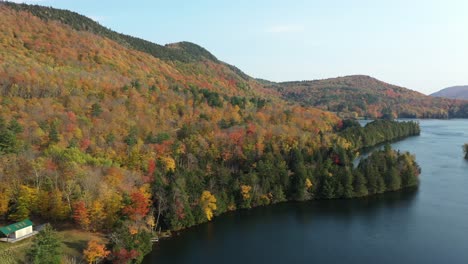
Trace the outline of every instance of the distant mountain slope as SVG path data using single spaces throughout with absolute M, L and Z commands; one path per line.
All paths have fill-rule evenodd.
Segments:
M 441 97 L 455 99 L 461 99 L 468 100 L 468 85 L 466 86 L 457 86 L 446 88 L 432 94 L 431 95 L 431 96 L 436 97 Z
M 373 118 L 385 116 L 391 117 L 432 118 L 441 118 L 467 116 L 468 109 L 463 102 L 440 98 L 435 98 L 401 87 L 389 84 L 368 76 L 358 75 L 320 80 L 276 83 L 274 84 L 266 84 L 268 88 L 275 90 L 281 93 L 285 99 L 297 102 L 303 105 L 313 106 L 329 111 L 336 112 L 340 115 L 346 117 L 368 117 Z

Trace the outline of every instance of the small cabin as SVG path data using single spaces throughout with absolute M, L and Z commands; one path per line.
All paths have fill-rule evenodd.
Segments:
M 6 237 L 0 240 L 10 242 L 33 235 L 33 223 L 28 219 L 7 226 L 1 227 L 0 228 L 0 233 Z

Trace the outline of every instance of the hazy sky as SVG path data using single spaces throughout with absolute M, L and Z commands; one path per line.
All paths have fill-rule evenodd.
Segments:
M 303 0 L 233 0 L 229 1 L 215 0 L 152 0 L 141 1 L 66 0 L 43 0 L 39 1 L 14 1 L 32 3 L 67 9 L 86 15 L 98 21 L 103 25 L 120 32 L 140 37 L 161 44 L 182 41 L 190 41 L 205 47 L 221 60 L 237 66 L 251 76 L 276 81 L 317 79 L 356 74 L 370 75 L 384 81 L 417 90 L 427 94 L 448 86 L 468 84 L 468 0 Z

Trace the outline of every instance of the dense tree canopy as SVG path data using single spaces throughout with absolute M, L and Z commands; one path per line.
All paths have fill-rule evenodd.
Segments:
M 85 230 L 110 233 L 109 259 L 117 263 L 138 263 L 151 248 L 151 231 L 156 228 L 177 230 L 207 221 L 227 211 L 271 204 L 289 200 L 349 198 L 395 190 L 416 184 L 419 170 L 413 156 L 386 149 L 363 160 L 357 168 L 353 166 L 356 150 L 406 136 L 419 134 L 418 124 L 377 121 L 362 128 L 356 123 L 341 120 L 333 113 L 282 101 L 276 93 L 232 67 L 211 57 L 198 47 L 185 43 L 165 47 L 162 54 L 157 46 L 110 32 L 76 14 L 43 7 L 0 3 L 0 181 L 0 216 L 3 221 L 15 221 L 30 217 L 43 221 L 70 222 Z M 106 251 L 98 245 L 90 244 L 88 254 L 91 259 Z M 177 54 L 165 53 L 169 49 L 177 50 Z M 188 58 L 171 59 L 182 54 Z
M 401 122 L 385 120 L 377 120 L 366 124 L 365 127 L 361 127 L 357 121 L 345 120 L 343 123 L 340 135 L 353 145 L 357 150 L 362 149 L 371 148 L 376 145 L 392 141 L 410 136 L 420 135 L 420 129 L 419 124 L 413 121 Z

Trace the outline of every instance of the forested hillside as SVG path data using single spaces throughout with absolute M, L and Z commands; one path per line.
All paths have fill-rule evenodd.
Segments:
M 459 99 L 468 100 L 468 86 L 456 86 L 452 87 L 449 87 L 441 90 L 432 94 L 430 95 L 434 97 L 439 97 L 455 99 Z
M 83 31 L 77 31 L 56 21 L 45 21 L 26 12 L 19 12 L 1 5 L 1 62 L 0 83 L 2 99 L 1 108 L 5 134 L 7 139 L 2 146 L 5 159 L 8 153 L 22 154 L 9 156 L 10 165 L 16 167 L 20 159 L 27 164 L 18 168 L 30 170 L 19 174 L 28 175 L 33 172 L 37 176 L 36 183 L 42 186 L 45 175 L 49 175 L 50 171 L 42 171 L 47 163 L 53 171 L 62 169 L 73 170 L 66 173 L 60 170 L 60 175 L 67 174 L 71 176 L 90 173 L 72 171 L 90 166 L 114 166 L 121 170 L 129 169 L 135 173 L 132 177 L 154 172 L 157 168 L 160 173 L 186 168 L 193 172 L 198 168 L 204 172 L 210 167 L 214 171 L 219 169 L 215 164 L 236 172 L 243 163 L 248 167 L 255 158 L 262 155 L 267 145 L 273 144 L 278 153 L 298 145 L 314 148 L 319 146 L 319 133 L 328 134 L 339 120 L 332 114 L 315 109 L 284 105 L 281 101 L 273 102 L 255 89 L 230 68 L 207 59 L 196 64 L 188 63 L 174 66 L 175 62 L 167 63 L 148 54 L 124 47 L 108 39 Z M 108 172 L 92 168 L 93 178 L 102 177 Z M 34 168 L 29 163 L 40 158 L 42 162 Z M 67 162 L 77 163 L 81 166 L 58 166 Z M 59 187 L 66 183 L 54 182 L 53 187 Z M 16 169 L 10 168 L 8 174 L 12 174 Z
M 387 151 L 388 164 L 398 165 L 387 185 L 375 191 L 365 171 L 355 171 L 351 162 L 359 146 L 340 135 L 344 124 L 336 115 L 319 109 L 291 104 L 275 97 L 276 92 L 268 89 L 236 68 L 219 61 L 202 48 L 190 43 L 183 43 L 161 46 L 115 33 L 78 14 L 44 7 L 0 3 L 0 181 L 0 216 L 3 223 L 22 220 L 29 217 L 40 222 L 69 223 L 84 230 L 109 233 L 110 260 L 124 264 L 133 259 L 136 263 L 151 249 L 149 239 L 155 228 L 177 230 L 207 221 L 226 211 L 275 203 L 288 200 L 353 197 L 402 188 L 417 183 L 417 165 L 410 155 Z M 411 176 L 411 181 L 394 183 L 395 177 Z
M 282 94 L 284 98 L 301 104 L 301 105 L 317 107 L 321 109 L 334 112 L 343 117 L 358 118 L 358 117 L 373 118 L 445 118 L 468 117 L 468 102 L 442 98 L 436 98 L 424 95 L 418 92 L 386 83 L 367 76 L 357 75 L 320 80 L 295 82 L 274 83 L 266 86 Z
M 23 4 L 16 4 L 7 2 L 3 4 L 17 11 L 26 11 L 46 21 L 57 21 L 70 26 L 75 30 L 82 31 L 87 31 L 114 41 L 126 47 L 148 53 L 156 57 L 166 61 L 197 62 L 197 61 L 210 60 L 215 62 L 219 62 L 216 57 L 200 46 L 187 42 L 183 42 L 176 44 L 171 44 L 164 46 L 131 36 L 118 33 L 102 26 L 98 23 L 91 19 L 74 12 L 47 7 Z
M 72 222 L 83 229 L 94 231 L 118 232 L 118 236 L 133 236 L 146 233 L 156 227 L 179 229 L 205 221 L 227 210 L 285 200 L 293 191 L 276 184 L 280 179 L 267 173 L 257 174 L 259 160 L 279 160 L 273 164 L 280 167 L 281 180 L 289 182 L 294 178 L 288 171 L 288 158 L 292 150 L 299 148 L 309 153 L 331 142 L 337 137 L 331 133 L 338 122 L 337 116 L 320 110 L 287 105 L 279 100 L 271 100 L 256 87 L 256 82 L 246 80 L 224 64 L 207 59 L 196 62 L 168 62 L 86 31 L 78 31 L 57 21 L 41 19 L 25 11 L 18 11 L 0 4 L 0 114 L 0 180 L 0 214 L 4 221 L 17 221 L 30 217 L 39 221 Z M 119 258 L 119 252 L 136 250 L 141 258 L 145 250 L 137 245 L 115 243 L 111 248 Z M 128 234 L 128 227 L 141 231 Z M 208 203 L 215 199 L 216 210 Z M 259 189 L 260 181 L 269 183 Z M 248 195 L 248 204 L 242 197 Z

